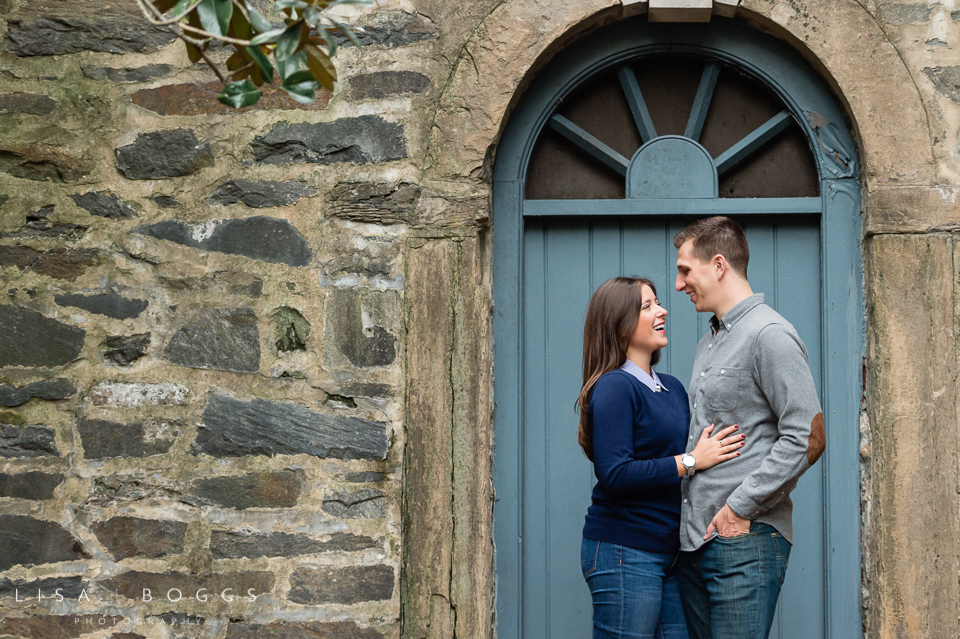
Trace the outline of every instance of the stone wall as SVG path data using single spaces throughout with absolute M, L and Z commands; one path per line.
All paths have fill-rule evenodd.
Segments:
M 447 519 L 437 521 L 432 535 L 453 536 L 453 517 L 463 522 L 457 558 L 476 534 L 490 542 L 490 441 L 489 406 L 489 339 L 489 266 L 484 257 L 487 191 L 477 180 L 440 182 L 425 175 L 433 107 L 460 49 L 485 7 L 392 0 L 342 17 L 364 27 L 364 48 L 344 47 L 335 58 L 341 79 L 336 91 L 304 106 L 276 92 L 238 113 L 217 103 L 215 77 L 202 65 L 191 65 L 180 42 L 144 22 L 133 0 L 0 0 L 0 291 L 0 635 L 20 637 L 317 637 L 370 639 L 401 635 L 401 561 L 417 551 L 402 544 L 401 528 L 421 525 L 403 517 L 403 466 L 426 469 L 417 490 L 443 503 L 457 486 L 470 484 Z M 448 602 L 446 620 L 464 638 L 490 632 L 490 551 L 485 562 L 423 592 Z M 419 422 L 455 417 L 463 451 L 452 460 Z M 453 393 L 452 415 L 433 415 L 430 402 L 440 392 Z M 487 604 L 475 596 L 473 574 L 487 580 Z M 431 456 L 404 449 L 409 439 Z

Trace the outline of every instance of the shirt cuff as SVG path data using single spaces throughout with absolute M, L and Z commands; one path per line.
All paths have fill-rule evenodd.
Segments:
M 742 493 L 739 488 L 727 498 L 727 504 L 736 515 L 741 518 L 753 521 L 761 514 L 759 506 L 753 500 Z

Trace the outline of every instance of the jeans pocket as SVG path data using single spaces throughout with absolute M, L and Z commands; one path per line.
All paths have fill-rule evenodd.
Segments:
M 778 532 L 772 532 L 771 537 L 776 555 L 777 577 L 782 587 L 788 565 L 791 546 Z
M 601 542 L 584 538 L 582 542 L 581 551 L 581 571 L 584 578 L 589 577 L 597 568 L 597 562 Z

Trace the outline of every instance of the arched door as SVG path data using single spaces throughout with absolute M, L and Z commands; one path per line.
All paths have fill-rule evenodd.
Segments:
M 841 112 L 816 74 L 794 53 L 778 42 L 725 19 L 706 25 L 653 25 L 640 17 L 602 29 L 568 48 L 540 73 L 512 115 L 496 158 L 494 193 L 495 469 L 498 637 L 590 637 L 591 600 L 578 568 L 580 533 L 593 482 L 592 468 L 576 444 L 574 402 L 580 386 L 582 323 L 589 296 L 605 279 L 623 273 L 653 278 L 668 309 L 669 346 L 658 369 L 689 381 L 695 347 L 707 324 L 683 295 L 671 290 L 675 274 L 672 236 L 695 217 L 723 214 L 739 219 L 751 245 L 750 284 L 795 325 L 806 344 L 827 420 L 828 450 L 822 462 L 804 477 L 794 494 L 795 544 L 773 635 L 779 639 L 856 636 L 860 633 L 858 423 L 863 326 L 860 278 L 859 189 L 855 151 Z

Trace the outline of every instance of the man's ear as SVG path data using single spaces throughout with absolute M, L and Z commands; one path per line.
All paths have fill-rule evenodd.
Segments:
M 723 278 L 727 273 L 729 266 L 725 258 L 721 253 L 714 256 L 712 263 L 718 280 L 718 281 L 723 279 Z

